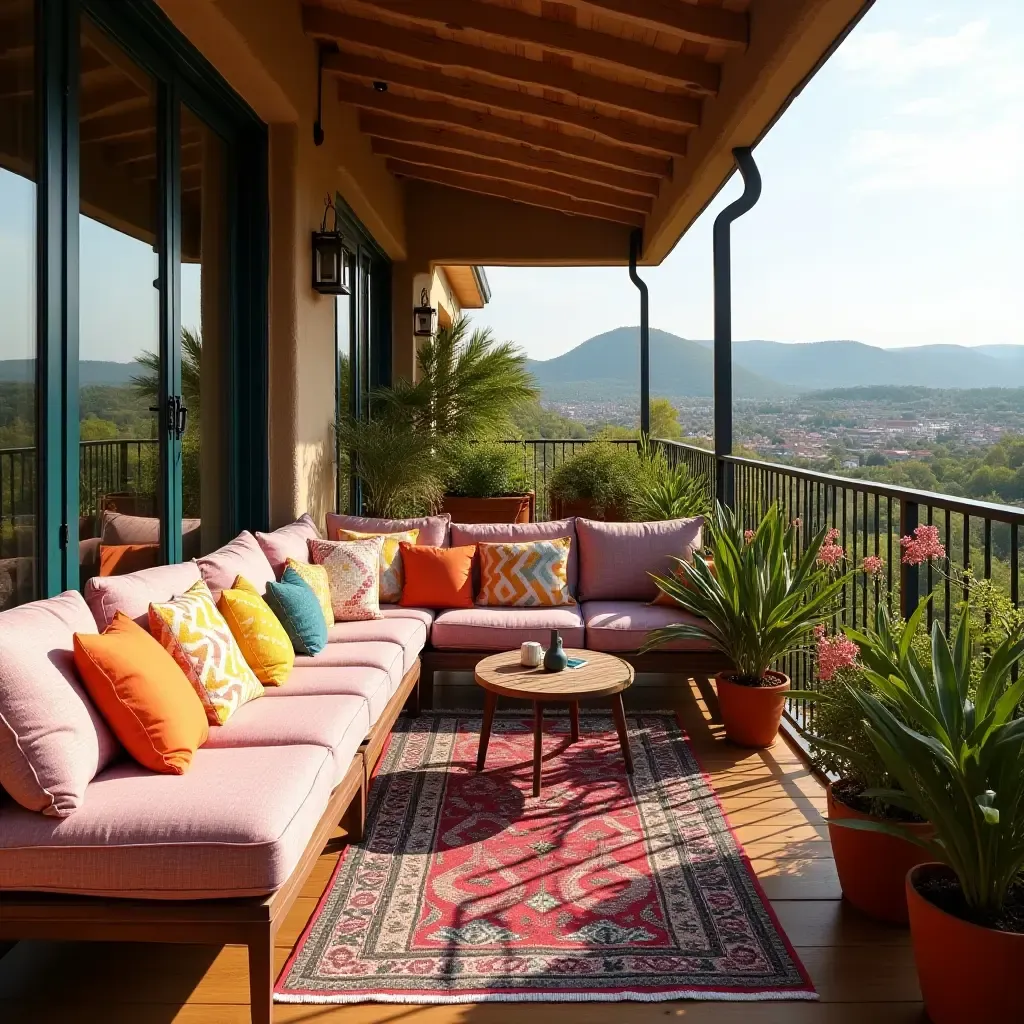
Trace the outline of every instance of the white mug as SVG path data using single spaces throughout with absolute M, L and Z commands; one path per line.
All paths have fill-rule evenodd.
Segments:
M 521 665 L 528 667 L 538 667 L 542 664 L 544 653 L 542 645 L 536 642 L 524 642 L 521 646 Z

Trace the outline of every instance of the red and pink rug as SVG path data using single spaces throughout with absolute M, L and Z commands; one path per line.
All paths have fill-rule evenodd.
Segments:
M 428 1003 L 705 999 L 762 1000 L 817 998 L 807 975 L 773 914 L 708 782 L 673 717 L 659 714 L 628 715 L 635 773 L 627 778 L 610 716 L 583 713 L 580 742 L 569 745 L 568 718 L 551 717 L 545 724 L 543 795 L 531 797 L 532 717 L 520 714 L 496 715 L 485 773 L 475 773 L 480 715 L 450 712 L 399 721 L 372 788 L 366 839 L 348 850 L 275 987 L 276 1001 L 295 1003 L 403 1002 Z

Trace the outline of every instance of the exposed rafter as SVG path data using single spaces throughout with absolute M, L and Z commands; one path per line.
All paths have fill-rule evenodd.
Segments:
M 581 8 L 589 8 L 596 12 L 613 15 L 629 23 L 710 45 L 734 48 L 745 48 L 750 37 L 747 13 L 674 0 L 562 0 L 562 2 Z
M 578 71 L 566 65 L 511 55 L 404 29 L 320 7 L 307 6 L 302 9 L 306 33 L 337 43 L 343 50 L 352 45 L 368 47 L 438 67 L 465 69 L 518 85 L 529 85 L 552 90 L 620 110 L 625 110 L 685 126 L 699 125 L 701 110 L 700 101 L 692 96 L 652 91 L 641 87 L 622 84 Z M 344 71 L 347 53 L 325 55 L 325 67 Z
M 626 191 L 653 197 L 659 193 L 658 176 L 610 166 L 577 157 L 435 125 L 419 124 L 413 121 L 384 115 L 363 113 L 360 117 L 360 130 L 375 139 L 433 147 L 452 152 L 489 157 L 519 167 L 547 170 Z
M 469 29 L 505 40 L 512 40 L 621 69 L 672 85 L 685 86 L 704 93 L 717 94 L 719 83 L 719 67 L 713 63 L 685 54 L 675 54 L 605 33 L 581 28 L 573 24 L 530 15 L 514 9 L 466 0 L 374 0 L 370 6 L 423 22 L 453 29 Z
M 447 102 L 413 98 L 390 92 L 380 93 L 373 89 L 347 82 L 338 82 L 338 96 L 341 101 L 364 109 L 393 114 L 427 122 L 460 126 L 499 137 L 522 138 L 521 130 L 534 127 L 521 122 Z M 666 155 L 684 155 L 686 141 L 685 136 L 662 132 L 657 133 L 643 127 L 621 122 L 624 127 L 619 142 L 624 146 Z M 604 145 L 542 128 L 534 128 L 537 138 L 546 138 L 545 145 L 556 150 L 571 152 L 574 142 L 589 142 L 593 145 Z M 567 122 L 563 116 L 562 123 L 573 123 L 593 131 L 595 126 L 587 123 Z M 612 137 L 606 132 L 602 132 L 606 139 Z
M 649 213 L 652 205 L 652 198 L 614 189 L 568 176 L 544 170 L 522 168 L 489 158 L 387 140 L 374 140 L 373 147 L 378 154 L 406 163 L 470 173 L 500 181 L 513 182 L 549 189 L 570 197 L 604 204 L 617 208 Z
M 82 123 L 80 130 L 80 140 L 82 144 L 100 142 L 127 136 L 156 132 L 156 119 L 154 111 L 148 107 L 101 116 Z
M 433 182 L 452 187 L 505 198 L 520 202 L 592 218 L 597 218 L 634 226 L 642 226 L 644 218 L 642 214 L 581 200 L 574 200 L 560 193 L 517 183 L 503 182 L 473 174 L 422 166 L 388 159 L 388 168 L 398 176 Z

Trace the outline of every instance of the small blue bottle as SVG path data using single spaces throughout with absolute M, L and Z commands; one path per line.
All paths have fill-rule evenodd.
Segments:
M 562 639 L 557 629 L 551 629 L 550 645 L 545 654 L 544 661 L 544 669 L 548 672 L 559 672 L 565 669 L 567 665 L 567 656 L 563 648 Z

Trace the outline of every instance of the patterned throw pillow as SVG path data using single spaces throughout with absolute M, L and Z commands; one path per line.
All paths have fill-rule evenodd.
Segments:
M 294 650 L 287 632 L 257 589 L 243 577 L 238 576 L 233 588 L 222 592 L 218 606 L 239 646 L 247 663 L 262 684 L 275 686 L 283 684 L 290 674 L 294 664 Z
M 383 543 L 382 535 L 350 542 L 310 539 L 308 543 L 312 563 L 325 567 L 329 580 L 334 621 L 355 621 L 382 618 L 379 603 L 379 568 Z
M 564 606 L 576 604 L 570 593 L 567 580 L 567 566 L 571 540 L 567 537 L 516 543 L 480 543 L 478 547 L 480 558 L 480 589 L 476 604 L 481 605 L 516 607 Z
M 326 625 L 330 627 L 335 622 L 328 571 L 322 566 L 303 563 L 288 557 L 285 565 L 286 570 L 290 568 L 305 582 L 310 586 L 316 596 L 324 616 Z
M 209 723 L 220 726 L 240 707 L 250 700 L 263 695 L 265 690 L 248 665 L 227 624 L 215 605 L 211 592 L 204 582 L 199 581 L 184 594 L 165 603 L 151 604 L 149 608 L 150 631 L 171 654 L 189 679 L 203 703 Z
M 393 534 L 378 534 L 338 529 L 336 539 L 340 541 L 353 541 L 380 536 L 383 540 L 380 564 L 379 591 L 379 600 L 383 603 L 398 603 L 401 597 L 404 581 L 403 564 L 400 549 L 400 543 L 416 544 L 420 531 L 415 529 Z

